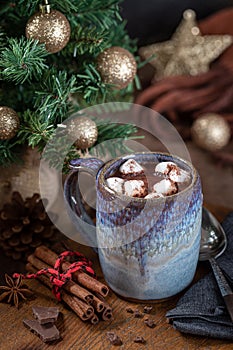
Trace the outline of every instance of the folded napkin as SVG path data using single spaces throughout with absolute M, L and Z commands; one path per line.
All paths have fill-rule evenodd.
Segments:
M 193 285 L 181 298 L 178 302 L 175 308 L 167 312 L 166 316 L 176 329 L 182 332 L 187 333 L 218 338 L 233 340 L 233 324 L 227 311 L 222 297 L 212 271 L 210 273 Z M 226 251 L 216 260 L 227 278 L 230 286 L 233 288 L 233 211 L 226 218 L 222 224 L 227 236 L 228 244 Z

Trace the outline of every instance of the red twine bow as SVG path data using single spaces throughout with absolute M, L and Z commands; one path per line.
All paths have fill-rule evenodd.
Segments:
M 37 273 L 33 274 L 22 275 L 17 273 L 13 273 L 13 278 L 17 278 L 21 275 L 25 279 L 29 279 L 36 278 L 41 275 L 51 274 L 50 279 L 52 286 L 52 291 L 56 298 L 61 302 L 61 289 L 67 282 L 71 280 L 73 273 L 79 270 L 86 272 L 93 277 L 96 277 L 94 270 L 92 268 L 92 263 L 85 256 L 78 252 L 68 251 L 64 251 L 66 252 L 61 253 L 55 263 L 54 268 L 44 268 L 38 271 Z M 61 265 L 65 258 L 69 256 L 77 256 L 78 260 L 70 265 L 65 271 L 61 272 Z

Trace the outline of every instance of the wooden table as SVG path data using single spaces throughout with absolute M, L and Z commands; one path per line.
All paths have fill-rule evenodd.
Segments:
M 83 322 L 70 310 L 54 299 L 50 291 L 44 286 L 37 281 L 30 279 L 27 283 L 37 296 L 35 300 L 28 301 L 22 304 L 19 310 L 6 304 L 0 304 L 0 350 L 42 350 L 46 349 L 67 350 L 103 350 L 116 349 L 116 347 L 110 344 L 106 337 L 107 331 L 115 331 L 122 339 L 123 345 L 118 348 L 123 349 L 131 349 L 180 350 L 219 349 L 224 350 L 233 349 L 233 342 L 182 334 L 173 329 L 172 325 L 168 324 L 165 315 L 167 311 L 175 306 L 179 297 L 177 296 L 165 302 L 153 304 L 153 309 L 149 317 L 154 319 L 156 323 L 156 327 L 152 329 L 145 325 L 143 318 L 135 318 L 134 315 L 127 312 L 126 308 L 130 306 L 133 310 L 137 309 L 142 312 L 144 304 L 137 304 L 120 299 L 112 291 L 107 298 L 108 303 L 113 307 L 114 319 L 111 323 L 101 321 L 95 326 Z M 59 305 L 61 313 L 57 326 L 61 333 L 62 340 L 56 343 L 49 345 L 44 344 L 38 337 L 33 334 L 23 326 L 22 319 L 27 318 L 32 319 L 31 307 L 34 305 L 53 306 L 56 304 Z M 100 280 L 103 280 L 97 257 L 93 251 L 87 247 L 83 247 L 83 253 L 94 261 L 94 265 Z M 218 208 L 208 205 L 209 209 L 221 220 L 225 217 L 229 210 L 224 208 Z M 197 274 L 195 278 L 197 279 L 208 270 L 207 264 L 198 264 Z M 137 336 L 142 336 L 146 339 L 146 344 L 137 344 L 132 341 Z

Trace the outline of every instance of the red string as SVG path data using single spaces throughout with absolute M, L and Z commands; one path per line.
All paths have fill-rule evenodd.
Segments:
M 64 251 L 66 252 L 61 253 L 55 263 L 54 267 L 48 268 L 44 268 L 40 270 L 36 273 L 24 275 L 16 273 L 13 274 L 13 278 L 17 278 L 21 275 L 25 279 L 29 279 L 36 278 L 41 275 L 51 274 L 50 279 L 52 285 L 52 291 L 56 298 L 61 302 L 61 289 L 67 282 L 71 280 L 73 273 L 79 270 L 81 270 L 87 273 L 93 277 L 96 278 L 95 272 L 92 268 L 92 263 L 85 256 L 78 252 L 68 251 Z M 69 256 L 76 256 L 78 260 L 70 265 L 66 270 L 62 272 L 61 267 L 62 262 Z

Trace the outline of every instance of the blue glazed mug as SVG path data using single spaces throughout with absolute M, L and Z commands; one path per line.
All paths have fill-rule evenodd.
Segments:
M 194 276 L 198 260 L 201 232 L 202 202 L 202 193 L 200 177 L 192 164 L 178 157 L 163 153 L 155 153 L 150 152 L 135 154 L 117 158 L 104 163 L 96 158 L 72 160 L 70 164 L 72 170 L 66 179 L 64 187 L 64 195 L 68 211 L 76 227 L 80 232 L 85 243 L 97 248 L 101 267 L 106 281 L 113 291 L 124 297 L 143 301 L 164 299 L 173 296 L 188 286 L 192 280 Z M 106 179 L 115 173 L 126 160 L 134 158 L 140 165 L 165 161 L 171 161 L 190 173 L 191 183 L 182 191 L 166 197 L 145 199 L 146 198 L 136 198 L 117 193 L 107 186 Z M 95 177 L 96 193 L 96 226 L 86 211 L 84 207 L 78 179 L 80 172 L 87 172 Z

